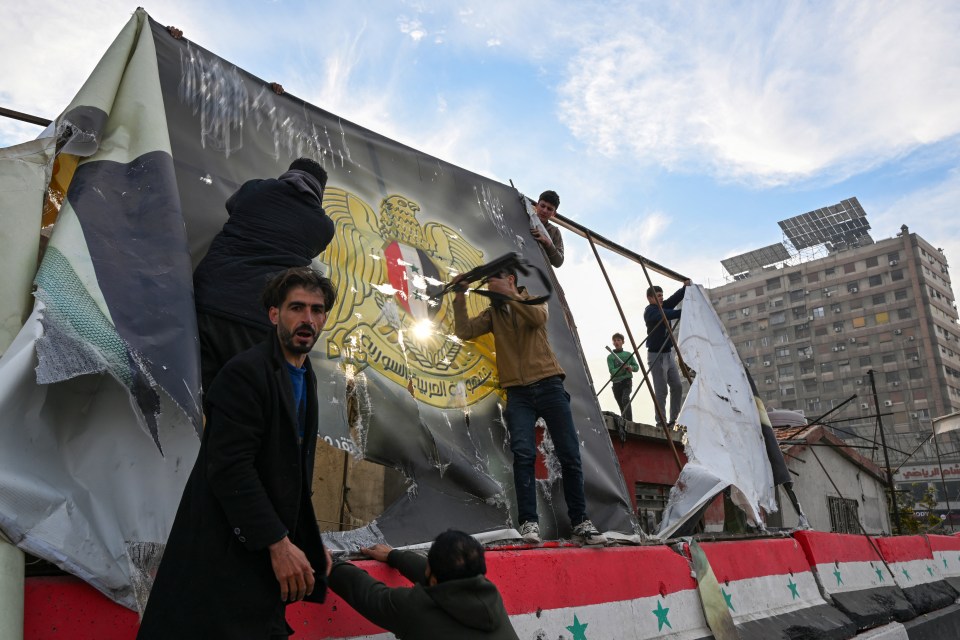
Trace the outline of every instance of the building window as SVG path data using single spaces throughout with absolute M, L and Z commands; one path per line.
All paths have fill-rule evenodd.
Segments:
M 894 292 L 894 297 L 895 301 L 907 299 L 908 295 L 907 289 L 899 289 Z
M 849 306 L 851 310 L 863 308 L 863 298 L 855 298 L 849 301 Z
M 844 327 L 844 322 L 842 321 L 838 321 L 833 323 L 833 328 L 834 332 L 839 333 L 843 331 Z
M 859 363 L 861 367 L 869 367 L 872 363 L 872 359 L 870 355 L 865 356 L 859 356 Z
M 923 379 L 923 369 L 918 367 L 908 369 L 908 378 L 911 380 L 919 380 Z M 914 399 L 917 400 L 916 393 Z
M 773 290 L 781 288 L 781 281 L 780 277 L 773 278 L 767 279 L 766 283 L 766 287 L 767 291 Z
M 769 319 L 770 325 L 776 325 L 785 323 L 786 320 L 784 312 L 777 312 L 771 314 Z
M 885 324 L 889 322 L 889 312 L 882 312 L 875 315 L 876 324 Z
M 869 286 L 872 287 L 879 286 L 883 284 L 883 280 L 882 275 L 869 276 L 868 280 Z
M 655 533 L 659 528 L 668 498 L 671 485 L 665 485 L 636 482 L 635 487 L 635 496 L 639 523 L 646 533 L 651 534 Z
M 827 267 L 824 272 L 825 276 L 833 276 L 835 273 L 835 268 L 833 267 Z
M 888 253 L 887 257 L 888 261 L 892 262 L 899 261 L 900 257 L 900 255 L 898 251 L 894 251 L 889 253 Z
M 792 378 L 794 375 L 794 366 L 792 364 L 788 365 L 778 366 L 778 376 L 781 378 Z
M 821 373 L 832 373 L 833 371 L 833 363 L 829 362 L 824 362 L 826 363 L 821 363 Z
M 816 328 L 815 329 L 815 336 L 823 336 L 827 334 L 829 329 L 825 326 L 821 326 Z
M 737 311 L 735 310 L 730 310 L 732 311 L 728 311 L 726 316 L 727 320 L 735 320 L 737 317 Z
M 809 361 L 805 361 L 800 364 L 800 372 L 801 376 L 810 374 L 814 373 L 814 363 Z M 806 382 L 812 382 L 815 391 L 816 385 L 816 381 L 815 380 Z M 810 391 L 810 389 L 808 388 L 805 390 Z M 810 387 L 807 383 L 806 387 Z
M 798 289 L 790 292 L 789 296 L 791 302 L 799 302 L 804 300 L 805 294 L 804 289 Z
M 756 309 L 758 313 L 766 311 L 767 306 L 767 302 L 762 302 L 757 304 Z
M 793 272 L 788 274 L 788 279 L 791 284 L 799 283 L 802 279 L 802 276 L 800 272 Z
M 857 317 L 852 319 L 852 324 L 854 328 L 863 328 L 865 325 L 865 318 L 861 316 L 862 317 Z
M 885 364 L 896 363 L 896 354 L 892 352 L 882 354 L 882 363 Z
M 899 371 L 891 371 L 886 373 L 886 383 L 898 383 L 901 381 L 901 377 Z
M 892 282 L 893 281 L 899 281 L 904 279 L 903 270 L 901 269 L 897 269 L 890 272 Z
M 814 319 L 823 318 L 825 314 L 824 307 L 820 306 L 821 307 L 816 307 L 812 310 L 811 314 Z
M 877 267 L 879 263 L 878 257 L 874 256 L 866 259 L 866 267 L 868 268 Z
M 906 307 L 898 310 L 898 319 L 902 320 L 912 318 L 912 312 L 910 307 Z
M 790 348 L 777 348 L 775 352 L 777 358 L 790 358 Z
M 852 281 L 847 284 L 848 293 L 857 293 L 859 290 L 859 281 Z
M 843 266 L 843 271 L 845 274 L 854 273 L 856 270 L 856 263 L 852 262 L 844 265 Z
M 856 500 L 848 499 L 832 496 L 827 496 L 828 506 L 830 512 L 831 532 L 859 534 L 862 530 L 859 524 L 858 505 Z
M 764 295 L 765 291 L 763 286 L 757 286 L 755 290 L 755 294 L 757 297 L 761 297 Z
M 815 283 L 819 281 L 820 277 L 820 276 L 819 272 L 812 272 L 814 273 L 809 273 L 807 276 L 807 282 L 810 283 Z
M 877 305 L 882 305 L 886 303 L 885 294 L 877 294 L 872 297 L 872 304 Z

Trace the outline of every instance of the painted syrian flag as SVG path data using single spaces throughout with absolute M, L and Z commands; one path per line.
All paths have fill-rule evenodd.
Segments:
M 909 536 L 881 537 L 873 538 L 892 572 L 897 584 L 916 611 L 920 615 L 948 606 L 955 601 L 957 594 L 950 585 L 945 582 L 942 574 L 925 537 L 919 535 Z
M 430 296 L 442 288 L 439 270 L 429 257 L 423 250 L 393 241 L 386 248 L 384 253 L 386 258 L 388 275 L 391 286 L 397 291 L 396 296 L 404 310 L 417 321 L 432 319 L 440 306 L 430 300 Z
M 794 539 L 766 539 L 768 540 L 703 543 L 702 547 L 721 587 L 722 594 L 742 640 L 767 640 L 771 638 L 799 637 L 820 638 L 850 638 L 856 633 L 856 624 L 846 615 L 826 602 L 821 595 L 816 581 L 800 545 Z
M 901 622 L 914 618 L 916 613 L 905 597 L 877 549 L 870 539 L 862 535 L 828 533 L 812 531 L 798 531 L 792 535 L 800 544 L 814 572 L 823 592 L 830 596 L 835 606 L 852 618 L 861 629 L 875 627 L 895 619 Z
M 934 535 L 926 535 L 927 539 L 937 566 L 945 581 L 960 593 L 960 536 Z

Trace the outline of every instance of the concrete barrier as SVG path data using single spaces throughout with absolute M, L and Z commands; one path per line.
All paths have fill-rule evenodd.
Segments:
M 768 640 L 778 638 L 806 638 L 839 639 L 854 637 L 857 628 L 851 618 L 826 602 L 821 595 L 815 577 L 799 543 L 791 537 L 730 542 L 700 543 L 719 582 L 741 639 L 746 640 Z
M 960 592 L 960 534 L 948 536 L 942 535 L 926 535 L 935 562 L 945 581 L 956 591 Z
M 896 582 L 918 615 L 944 608 L 953 603 L 957 596 L 957 592 L 945 582 L 934 559 L 926 538 L 920 535 L 910 536 L 882 537 L 873 538 L 892 572 Z
M 838 534 L 809 531 L 798 531 L 792 535 L 800 544 L 825 598 L 850 617 L 861 630 L 883 625 L 893 620 L 904 621 L 915 618 L 917 614 L 895 582 L 894 577 L 870 539 L 862 535 Z

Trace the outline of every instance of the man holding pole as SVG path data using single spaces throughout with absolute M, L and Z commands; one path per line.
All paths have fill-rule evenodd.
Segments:
M 693 284 L 688 278 L 682 287 L 669 298 L 664 301 L 662 288 L 658 286 L 650 286 L 646 292 L 648 304 L 644 312 L 644 318 L 647 330 L 648 363 L 653 383 L 656 401 L 656 419 L 658 426 L 662 426 L 663 420 L 667 418 L 665 403 L 669 386 L 670 404 L 669 420 L 666 426 L 671 427 L 675 425 L 682 404 L 682 381 L 673 352 L 673 341 L 672 332 L 669 328 L 669 322 L 681 317 L 681 311 L 675 308 L 683 301 L 686 286 Z
M 620 409 L 621 415 L 624 419 L 632 422 L 632 415 L 631 398 L 633 373 L 639 371 L 639 365 L 632 352 L 623 351 L 624 337 L 620 332 L 613 334 L 612 339 L 614 347 L 610 352 L 607 358 L 608 369 L 611 375 L 611 382 L 614 395 Z

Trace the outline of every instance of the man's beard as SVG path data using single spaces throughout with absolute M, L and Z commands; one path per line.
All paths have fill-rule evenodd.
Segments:
M 306 324 L 302 324 L 295 328 L 293 332 L 288 331 L 284 326 L 278 324 L 278 333 L 281 344 L 291 353 L 300 355 L 309 353 L 317 341 L 318 333 L 313 330 L 313 328 Z M 300 344 L 295 341 L 296 333 L 301 330 L 309 331 L 314 338 L 307 344 Z

